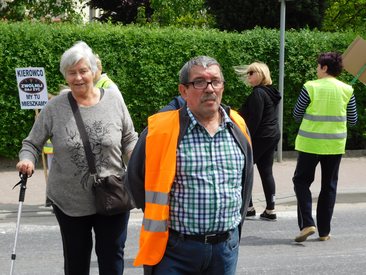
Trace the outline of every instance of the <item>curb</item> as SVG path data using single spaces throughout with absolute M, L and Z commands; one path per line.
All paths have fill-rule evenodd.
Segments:
M 15 167 L 18 160 L 17 158 L 13 159 L 0 156 L 0 170 L 8 170 L 15 171 Z M 346 158 L 351 158 L 366 157 L 366 149 L 361 149 L 359 150 L 346 150 L 345 154 L 342 156 Z M 285 159 L 296 159 L 297 157 L 297 151 L 283 151 L 282 154 L 282 158 Z M 41 162 L 39 162 L 36 168 L 42 169 L 42 167 Z M 275 152 L 275 158 L 276 160 L 278 156 L 278 152 Z
M 47 207 L 43 205 L 24 205 L 23 203 L 21 216 L 24 218 L 37 217 L 43 217 L 54 216 L 53 211 L 51 207 Z M 360 192 L 358 193 L 338 193 L 337 196 L 336 204 L 345 204 L 366 203 L 366 192 Z M 0 210 L 0 222 L 4 220 L 13 219 L 17 219 L 19 204 L 11 204 L 1 205 L 0 203 L 1 208 L 6 210 Z M 290 207 L 296 206 L 297 202 L 294 194 L 284 194 L 277 197 L 276 202 L 276 206 L 285 207 L 285 208 Z M 142 215 L 141 209 L 133 209 L 130 214 Z M 265 205 L 265 199 L 258 199 L 254 202 Z M 313 203 L 317 203 L 318 198 L 316 195 L 313 199 Z

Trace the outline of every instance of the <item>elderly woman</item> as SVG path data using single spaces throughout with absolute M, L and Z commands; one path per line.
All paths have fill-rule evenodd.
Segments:
M 95 234 L 96 251 L 100 274 L 122 274 L 124 269 L 123 258 L 129 212 L 110 216 L 104 216 L 96 213 L 95 200 L 93 189 L 93 179 L 90 175 L 83 145 L 68 98 L 70 92 L 77 103 L 86 128 L 96 163 L 98 174 L 102 177 L 121 173 L 123 163 L 122 156 L 131 154 L 137 140 L 137 136 L 129 113 L 120 92 L 116 89 L 102 90 L 94 87 L 93 79 L 97 70 L 96 58 L 90 47 L 85 42 L 79 42 L 63 53 L 60 64 L 60 69 L 71 91 L 62 93 L 49 101 L 35 122 L 27 138 L 23 140 L 23 144 L 19 154 L 19 161 L 16 166 L 21 173 L 31 175 L 34 170 L 36 162 L 45 142 L 50 138 L 54 147 L 54 153 L 47 186 L 47 196 L 52 202 L 53 208 L 60 227 L 63 242 L 65 274 L 89 274 L 91 254 L 93 244 L 92 229 Z

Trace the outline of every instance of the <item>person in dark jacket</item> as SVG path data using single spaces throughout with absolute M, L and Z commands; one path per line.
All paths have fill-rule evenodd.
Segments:
M 159 112 L 163 112 L 167 111 L 176 110 L 182 108 L 185 104 L 186 103 L 182 96 L 180 94 L 179 96 L 175 96 L 168 104 L 161 109 L 160 108 Z
M 275 149 L 280 139 L 280 131 L 278 121 L 278 104 L 281 100 L 281 96 L 277 89 L 273 87 L 269 69 L 266 64 L 259 62 L 255 62 L 245 67 L 236 67 L 235 69 L 239 76 L 244 80 L 247 85 L 253 87 L 252 93 L 248 97 L 246 101 L 239 110 L 239 114 L 245 119 L 251 135 L 253 148 L 253 160 L 256 165 L 261 178 L 266 201 L 266 209 L 259 217 L 264 220 L 274 221 L 278 218 L 275 212 L 275 181 L 273 175 L 273 162 Z M 257 215 L 251 199 L 246 217 Z

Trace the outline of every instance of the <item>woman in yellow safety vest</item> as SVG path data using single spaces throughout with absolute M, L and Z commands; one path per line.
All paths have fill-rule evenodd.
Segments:
M 295 149 L 299 152 L 296 169 L 294 174 L 293 181 L 298 204 L 298 225 L 301 233 L 295 238 L 295 242 L 303 242 L 316 231 L 315 223 L 312 217 L 312 199 L 310 188 L 313 181 L 317 164 L 320 162 L 322 172 L 321 189 L 318 199 L 316 219 L 320 241 L 330 240 L 331 222 L 335 202 L 339 168 L 342 156 L 344 154 L 347 136 L 347 121 L 351 126 L 357 123 L 357 114 L 355 98 L 352 87 L 336 79 L 342 70 L 342 55 L 334 52 L 321 53 L 318 58 L 317 75 L 319 79 L 306 82 L 301 91 L 293 112 L 295 119 L 301 123 L 295 143 Z

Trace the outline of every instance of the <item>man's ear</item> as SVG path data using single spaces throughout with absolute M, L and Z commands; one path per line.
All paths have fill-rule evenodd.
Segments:
M 186 85 L 182 84 L 179 84 L 178 89 L 180 93 L 180 94 L 185 101 L 187 97 L 187 89 Z

